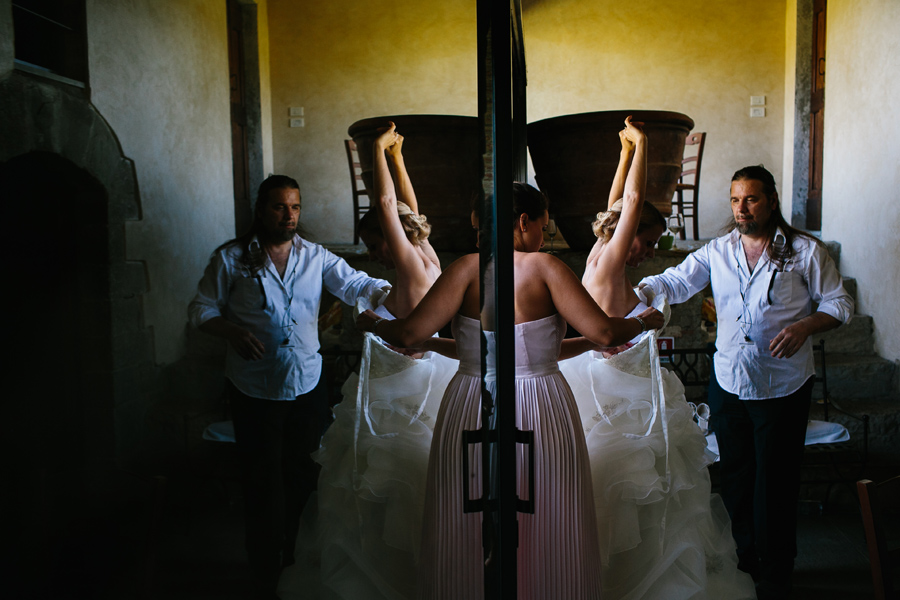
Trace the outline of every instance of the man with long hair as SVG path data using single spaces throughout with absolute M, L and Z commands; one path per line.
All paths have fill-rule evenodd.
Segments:
M 642 292 L 664 293 L 672 304 L 683 302 L 711 284 L 718 315 L 716 350 L 708 400 L 712 414 L 710 421 L 719 442 L 723 500 L 732 520 L 732 530 L 738 548 L 739 568 L 754 576 L 760 600 L 788 597 L 796 549 L 796 505 L 799 494 L 800 470 L 813 384 L 814 366 L 810 337 L 849 321 L 854 305 L 830 256 L 821 241 L 788 225 L 782 216 L 773 176 L 760 165 L 737 170 L 732 179 L 731 196 L 732 217 L 726 233 L 690 255 L 682 264 L 641 281 Z
M 305 240 L 297 233 L 301 202 L 298 182 L 286 176 L 272 175 L 260 185 L 253 224 L 247 233 L 216 248 L 189 308 L 190 319 L 200 330 L 228 341 L 226 360 L 226 388 L 232 410 L 237 446 L 243 467 L 247 553 L 259 598 L 274 598 L 282 566 L 292 564 L 300 514 L 318 479 L 318 466 L 309 455 L 318 448 L 328 404 L 321 374 L 317 321 L 323 288 L 352 306 L 358 298 L 382 294 L 390 285 L 356 270 L 321 246 Z

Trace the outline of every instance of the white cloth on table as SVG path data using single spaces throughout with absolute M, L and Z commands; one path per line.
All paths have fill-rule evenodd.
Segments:
M 810 420 L 808 424 L 806 432 L 805 445 L 809 446 L 818 444 L 837 443 L 848 441 L 850 440 L 850 434 L 846 427 L 838 423 L 815 420 Z M 716 460 L 718 460 L 718 441 L 714 432 L 709 432 L 706 436 L 707 446 L 708 450 L 716 455 Z

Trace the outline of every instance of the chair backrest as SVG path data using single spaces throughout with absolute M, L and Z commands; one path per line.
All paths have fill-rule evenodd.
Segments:
M 358 156 L 356 143 L 350 139 L 344 140 L 354 196 L 367 195 L 361 173 L 362 171 Z
M 877 484 L 866 478 L 857 482 L 857 487 L 865 531 L 876 600 L 896 600 L 898 595 L 893 586 L 893 577 L 892 570 L 897 568 L 897 552 L 890 549 L 885 521 L 885 514 L 887 507 L 897 507 L 900 503 L 900 476 L 896 476 Z
M 703 152 L 705 144 L 706 132 L 696 132 L 688 135 L 685 141 L 686 152 L 689 146 L 697 146 L 696 153 L 689 156 L 685 156 L 682 160 L 682 172 L 679 179 L 679 183 L 685 183 L 683 178 L 693 176 L 692 186 L 699 186 L 700 173 L 701 169 Z

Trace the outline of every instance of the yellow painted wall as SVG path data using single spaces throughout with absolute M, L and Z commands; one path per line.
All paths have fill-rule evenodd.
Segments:
M 225 2 L 202 0 L 133 0 L 129 2 L 87 1 L 91 100 L 118 136 L 124 155 L 134 160 L 143 218 L 127 224 L 127 259 L 146 262 L 150 291 L 143 296 L 145 324 L 154 328 L 156 357 L 158 363 L 171 363 L 181 355 L 187 307 L 212 250 L 234 234 L 234 228 L 226 22 Z
M 841 268 L 845 275 L 855 277 L 859 282 L 858 312 L 874 316 L 876 349 L 881 356 L 896 361 L 900 360 L 900 311 L 896 308 L 900 290 L 900 147 L 900 111 L 897 104 L 900 91 L 900 3 L 895 0 L 830 0 L 827 7 L 827 62 L 824 142 L 823 237 L 840 241 L 842 245 Z
M 352 197 L 343 141 L 351 124 L 363 118 L 396 114 L 453 114 L 473 116 L 477 114 L 477 62 L 476 7 L 475 0 L 449 0 L 442 2 L 420 2 L 416 0 L 375 0 L 363 3 L 356 0 L 268 0 L 275 170 L 299 179 L 303 201 L 302 221 L 312 239 L 321 242 L 352 242 Z M 290 128 L 288 114 L 291 106 L 305 107 L 305 128 Z
M 564 114 L 619 109 L 651 109 L 681 112 L 695 119 L 695 130 L 708 132 L 700 192 L 700 232 L 702 237 L 713 237 L 730 215 L 728 200 L 731 174 L 741 166 L 764 163 L 781 183 L 785 93 L 785 0 L 758 2 L 724 2 L 720 0 L 684 0 L 677 2 L 647 0 L 524 0 L 524 31 L 528 77 L 528 120 L 533 121 Z M 766 118 L 749 118 L 750 95 L 766 95 Z

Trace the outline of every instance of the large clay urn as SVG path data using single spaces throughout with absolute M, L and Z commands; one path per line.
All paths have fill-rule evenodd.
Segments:
M 549 199 L 551 212 L 561 233 L 572 248 L 584 250 L 591 248 L 595 241 L 591 225 L 597 213 L 606 209 L 609 191 L 616 172 L 621 146 L 618 135 L 628 115 L 643 123 L 648 140 L 648 174 L 646 199 L 666 215 L 671 214 L 671 202 L 680 173 L 686 136 L 694 126 L 693 119 L 681 113 L 660 111 L 620 110 L 568 115 L 541 120 L 527 125 L 528 144 L 537 183 Z
M 474 252 L 476 239 L 471 227 L 471 199 L 481 188 L 481 153 L 479 147 L 479 120 L 475 117 L 440 115 L 398 115 L 370 118 L 358 121 L 349 127 L 348 133 L 356 143 L 364 183 L 371 197 L 373 188 L 373 143 L 379 134 L 378 129 L 387 125 L 390 120 L 397 125 L 397 130 L 404 138 L 402 149 L 406 166 L 417 197 L 420 213 L 426 216 L 433 229 L 429 239 L 435 250 L 453 252 Z

